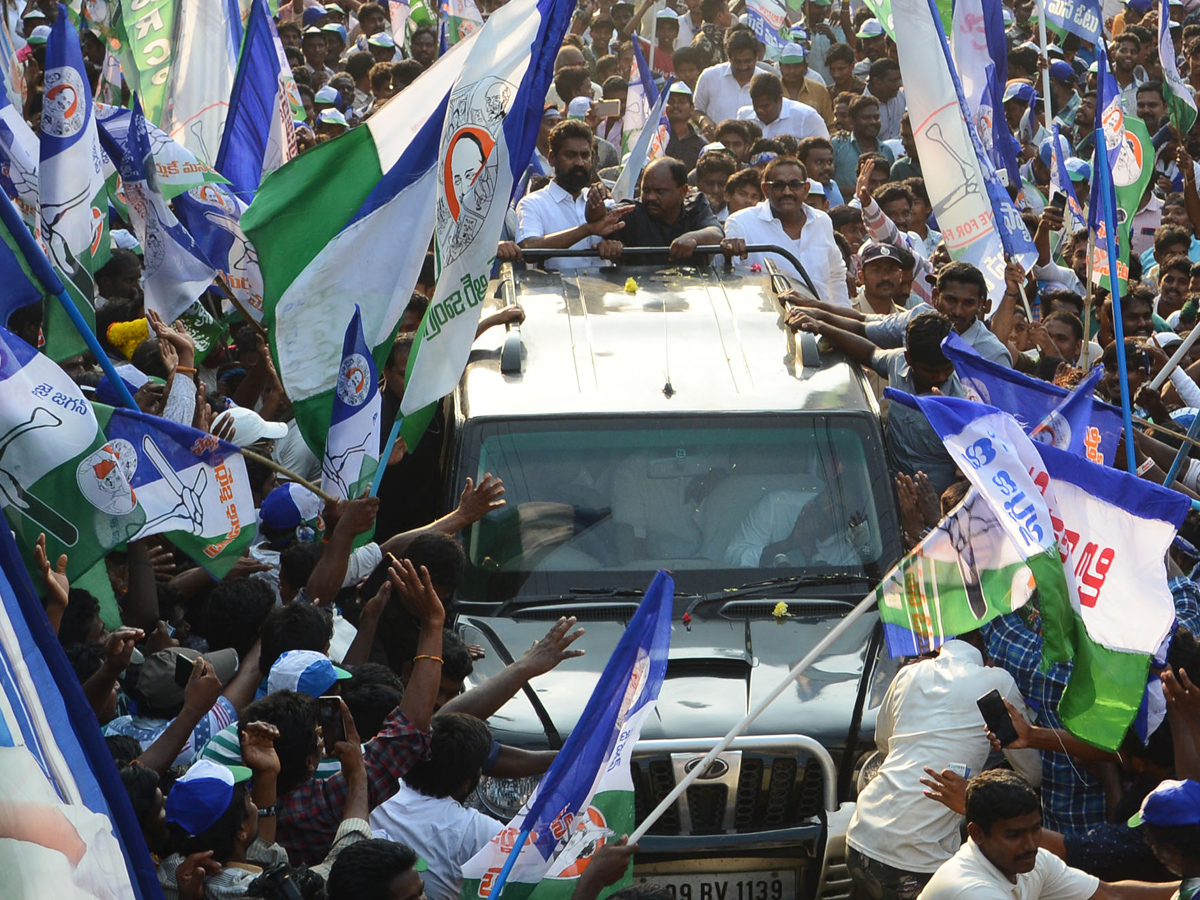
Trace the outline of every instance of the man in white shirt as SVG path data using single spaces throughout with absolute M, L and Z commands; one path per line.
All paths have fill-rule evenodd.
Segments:
M 396 794 L 374 809 L 370 817 L 370 826 L 375 833 L 413 848 L 428 866 L 425 876 L 425 893 L 429 900 L 458 900 L 463 878 L 461 867 L 506 826 L 502 823 L 462 804 L 476 788 L 492 745 L 491 731 L 485 722 L 467 714 L 440 714 L 433 722 L 429 756 L 410 769 Z
M 1011 771 L 996 769 L 973 776 L 966 790 L 966 816 L 968 840 L 934 875 L 919 896 L 919 900 L 1119 900 L 1168 900 L 1176 890 L 1177 884 L 1152 884 L 1128 881 L 1109 883 L 1069 866 L 1049 850 L 1039 849 L 1042 815 L 1039 798 L 1026 781 Z
M 958 816 L 940 804 L 930 804 L 921 782 L 926 766 L 940 771 L 952 765 L 964 766 L 972 774 L 982 769 L 991 751 L 976 700 L 993 689 L 1019 710 L 1025 704 L 1009 672 L 985 665 L 982 639 L 977 630 L 944 643 L 936 656 L 902 668 L 889 687 L 877 718 L 875 741 L 884 760 L 872 780 L 860 791 L 846 836 L 850 873 L 869 895 L 873 887 L 901 892 L 903 885 L 921 886 L 957 851 L 960 843 Z M 1009 761 L 1029 778 L 1040 780 L 1041 760 L 1037 750 L 1006 751 Z
M 756 205 L 732 214 L 725 223 L 726 239 L 744 239 L 746 244 L 774 244 L 790 251 L 801 263 L 811 283 L 811 288 L 790 261 L 777 254 L 752 254 L 737 263 L 741 266 L 762 265 L 768 255 L 785 275 L 789 275 L 795 283 L 817 293 L 817 299 L 837 308 L 850 307 L 845 262 L 834 239 L 832 222 L 828 215 L 804 204 L 810 188 L 805 167 L 793 157 L 779 157 L 769 162 L 763 172 L 762 190 L 767 199 Z
M 762 131 L 764 138 L 773 138 L 783 135 L 792 135 L 798 141 L 814 136 L 828 138 L 829 134 L 825 121 L 813 107 L 784 97 L 781 79 L 773 73 L 760 72 L 752 78 L 749 91 L 752 104 L 739 108 L 737 118 L 754 122 Z
M 606 210 L 607 191 L 601 185 L 588 189 L 592 168 L 593 136 L 587 125 L 577 120 L 567 120 L 556 125 L 550 134 L 548 161 L 554 172 L 554 180 L 543 189 L 526 195 L 517 205 L 517 242 L 525 249 L 581 249 L 596 248 L 603 259 L 613 259 L 620 255 L 621 243 L 606 238 L 619 232 L 624 226 L 622 215 L 630 208 L 622 207 Z M 593 258 L 567 258 L 547 260 L 547 269 L 564 270 L 598 265 Z
M 740 108 L 751 104 L 749 89 L 751 80 L 755 74 L 758 59 L 757 42 L 752 32 L 740 30 L 729 35 L 725 43 L 728 61 L 705 69 L 701 73 L 696 84 L 694 100 L 697 111 L 716 123 L 736 118 Z

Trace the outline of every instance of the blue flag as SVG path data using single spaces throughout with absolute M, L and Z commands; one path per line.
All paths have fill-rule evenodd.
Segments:
M 228 179 L 237 195 L 247 204 L 251 201 L 265 172 L 274 170 L 296 154 L 293 118 L 281 77 L 286 61 L 279 56 L 275 26 L 266 0 L 253 0 L 220 146 L 214 167 Z
M 0 283 L 4 283 L 5 289 L 0 298 L 0 327 L 7 327 L 9 317 L 16 309 L 41 301 L 44 292 L 17 242 L 16 236 L 12 229 L 26 229 L 25 225 L 13 204 L 6 195 L 0 198 Z
M 162 898 L 162 893 L 141 829 L 81 685 L 51 627 L 8 527 L 0 535 L 0 806 L 7 814 L 4 884 L 30 897 L 83 896 L 102 898 Z
M 346 330 L 322 469 L 322 490 L 340 498 L 351 499 L 361 496 L 365 486 L 370 485 L 379 463 L 381 406 L 377 368 L 363 334 L 361 311 L 356 304 L 354 314 Z
M 117 164 L 124 187 L 131 225 L 144 250 L 143 283 L 146 307 L 159 313 L 165 322 L 172 322 L 198 299 L 212 283 L 217 274 L 214 267 L 201 254 L 191 236 L 180 224 L 165 202 L 158 185 L 156 169 L 145 119 L 139 103 L 135 99 L 132 116 Z
M 1099 463 L 1114 460 L 1122 429 L 1120 410 L 1093 398 L 1090 390 L 1073 392 L 984 359 L 959 337 L 952 334 L 943 343 L 943 352 L 952 363 L 969 398 L 988 404 L 1014 416 L 1028 434 L 1049 418 L 1053 424 L 1050 434 L 1042 437 L 1054 437 L 1051 443 Z M 1070 396 L 1076 396 L 1076 403 L 1063 409 L 1062 403 Z M 1097 370 L 1089 378 L 1098 379 L 1102 370 Z
M 577 877 L 591 852 L 615 834 L 631 833 L 634 820 L 630 756 L 644 721 L 652 712 L 665 675 L 670 638 L 674 583 L 662 570 L 655 577 L 609 659 L 572 733 L 521 812 L 501 833 L 462 867 L 464 879 L 461 897 L 498 896 L 506 880 L 523 887 L 515 896 L 527 896 L 530 888 L 546 878 L 549 885 L 570 885 L 558 880 Z
M 1098 0 L 1059 0 L 1046 6 L 1047 25 L 1057 30 L 1074 34 L 1090 44 L 1096 44 L 1098 40 L 1102 21 L 1101 6 Z
M 1050 186 L 1051 200 L 1055 193 L 1063 193 L 1066 197 L 1069 219 L 1067 223 L 1068 234 L 1088 226 L 1083 213 L 1066 166 L 1062 148 L 1066 140 L 1061 137 L 1058 124 L 1054 123 L 1052 127 L 1052 152 Z
M 223 277 L 228 288 L 254 320 L 262 322 L 263 280 L 257 253 L 242 231 L 240 220 L 247 207 L 226 185 L 213 183 L 194 187 L 174 198 L 173 205 L 177 218 L 195 242 L 200 254 L 211 263 Z

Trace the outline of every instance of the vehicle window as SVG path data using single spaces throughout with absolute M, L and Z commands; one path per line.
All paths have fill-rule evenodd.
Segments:
M 680 588 L 705 592 L 766 575 L 848 572 L 879 577 L 881 564 L 895 557 L 895 526 L 890 521 L 887 474 L 864 420 L 855 416 L 764 415 L 693 418 L 592 419 L 479 423 L 466 434 L 467 473 L 477 478 L 488 471 L 504 479 L 507 507 L 488 516 L 465 534 L 469 574 L 462 592 L 465 599 L 482 600 L 591 588 L 644 587 L 655 569 L 672 569 Z

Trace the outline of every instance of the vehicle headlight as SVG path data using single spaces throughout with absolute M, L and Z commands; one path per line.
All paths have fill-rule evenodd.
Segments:
M 518 778 L 497 778 L 482 776 L 476 791 L 476 797 L 485 811 L 506 822 L 516 816 L 535 789 L 540 780 L 538 776 L 529 776 Z

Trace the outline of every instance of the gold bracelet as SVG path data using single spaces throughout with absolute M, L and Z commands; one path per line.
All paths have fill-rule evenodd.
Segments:
M 423 655 L 418 655 L 413 658 L 414 663 L 419 660 L 426 659 L 434 661 L 439 664 L 444 664 L 443 659 L 437 656 L 431 655 Z

